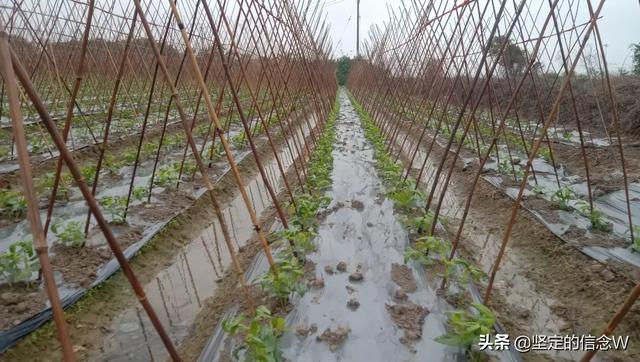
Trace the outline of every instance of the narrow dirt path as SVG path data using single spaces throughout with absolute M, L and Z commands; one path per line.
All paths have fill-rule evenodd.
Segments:
M 386 199 L 382 182 L 375 171 L 372 147 L 366 139 L 358 117 L 345 92 L 340 94 L 341 110 L 337 123 L 337 143 L 334 152 L 333 188 L 326 193 L 333 198 L 328 214 L 319 227 L 316 243 L 317 251 L 308 257 L 316 264 L 318 277 L 324 278 L 324 287 L 310 290 L 297 302 L 287 321 L 292 330 L 282 340 L 285 357 L 295 361 L 327 360 L 380 361 L 427 360 L 444 360 L 456 353 L 454 349 L 450 349 L 432 340 L 445 332 L 443 306 L 433 290 L 427 284 L 423 273 L 403 267 L 403 251 L 409 240 L 406 232 L 394 214 L 392 201 Z

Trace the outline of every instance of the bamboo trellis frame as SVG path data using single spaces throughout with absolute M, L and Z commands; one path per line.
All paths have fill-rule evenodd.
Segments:
M 572 120 L 576 124 L 578 142 L 575 147 L 585 172 L 587 213 L 595 213 L 593 182 L 586 142 L 592 141 L 592 124 L 600 123 L 606 136 L 617 150 L 617 167 L 622 173 L 629 241 L 634 242 L 634 225 L 632 219 L 628 177 L 618 104 L 611 80 L 598 23 L 605 1 L 579 3 L 572 0 L 551 0 L 540 3 L 497 1 L 482 2 L 470 0 L 455 4 L 433 1 L 424 3 L 412 1 L 389 13 L 389 23 L 383 28 L 373 28 L 365 47 L 367 56 L 353 65 L 348 85 L 354 96 L 361 102 L 383 134 L 387 150 L 393 153 L 397 162 L 405 154 L 405 180 L 415 168 L 419 149 L 426 149 L 426 155 L 418 166 L 416 188 L 428 176 L 428 199 L 424 211 L 433 213 L 432 234 L 436 229 L 437 221 L 456 166 L 465 148 L 476 155 L 472 179 L 453 233 L 450 260 L 456 255 L 475 191 L 490 159 L 500 161 L 498 145 L 504 145 L 517 192 L 504 232 L 485 290 L 484 303 L 490 302 L 492 289 L 515 224 L 530 174 L 534 184 L 539 181 L 532 164 L 543 147 L 547 149 L 556 182 L 560 188 L 559 168 L 549 129 L 561 117 Z M 597 59 L 596 69 L 589 72 L 593 94 L 601 94 L 593 120 L 580 110 L 574 71 L 592 55 Z M 640 283 L 632 290 L 603 333 L 610 335 L 624 318 L 640 295 Z M 525 157 L 521 175 L 517 175 L 513 153 L 516 147 L 510 140 L 511 134 L 521 140 Z M 507 58 L 514 47 L 519 47 L 523 56 L 519 70 L 512 72 L 507 68 Z M 533 132 L 523 130 L 524 117 L 535 119 Z M 581 5 L 588 10 L 586 19 L 577 15 Z M 417 141 L 408 143 L 409 135 L 418 131 Z M 514 120 L 515 130 L 507 130 L 507 120 Z M 583 356 L 584 361 L 590 360 L 596 351 L 590 351 Z M 481 132 L 482 123 L 488 123 L 489 134 Z M 429 163 L 435 164 L 429 175 L 425 174 Z M 608 114 L 604 114 L 602 106 L 607 106 Z M 588 52 L 587 44 L 595 44 Z M 591 121 L 586 127 L 585 118 Z
M 256 1 L 125 2 L 92 0 L 88 4 L 62 0 L 43 4 L 17 1 L 0 9 L 0 18 L 8 23 L 3 44 L 3 105 L 6 97 L 13 120 L 10 161 L 14 156 L 13 148 L 18 150 L 22 175 L 30 180 L 27 140 L 43 135 L 43 125 L 53 142 L 44 140 L 49 157 L 30 146 L 34 162 L 48 162 L 57 149 L 58 157 L 44 230 L 35 212 L 32 228 L 66 361 L 75 359 L 47 259 L 46 233 L 59 205 L 59 185 L 68 181 L 63 175 L 63 163 L 80 189 L 88 206 L 88 215 L 84 225 L 86 234 L 98 224 L 172 359 L 180 359 L 173 343 L 160 322 L 122 251 L 98 202 L 100 191 L 108 181 L 101 173 L 126 142 L 132 142 L 133 170 L 128 184 L 124 214 L 127 219 L 137 178 L 136 170 L 151 161 L 153 170 L 146 198 L 148 203 L 155 188 L 154 178 L 169 151 L 168 138 L 173 137 L 184 145 L 179 167 L 178 185 L 188 177 L 196 183 L 204 184 L 242 289 L 250 305 L 254 304 L 211 178 L 211 167 L 217 142 L 221 145 L 236 184 L 273 271 L 277 272 L 271 256 L 271 249 L 246 191 L 236 160 L 239 145 L 232 145 L 229 139 L 237 115 L 242 125 L 242 142 L 249 141 L 249 149 L 283 225 L 287 228 L 287 217 L 262 163 L 263 157 L 274 157 L 291 203 L 296 185 L 288 179 L 275 145 L 275 137 L 281 137 L 293 161 L 298 187 L 302 189 L 306 173 L 304 164 L 328 113 L 337 89 L 330 57 L 332 46 L 319 11 L 308 12 L 309 0 L 274 2 L 268 8 Z M 98 150 L 94 168 L 80 169 L 84 158 L 77 156 L 86 147 Z M 33 181 L 23 185 L 32 211 L 34 204 Z M 20 109 L 25 110 L 25 119 L 37 133 L 15 125 L 23 122 Z M 14 73 L 26 97 L 16 97 Z M 64 116 L 64 129 L 60 135 L 57 123 Z M 187 172 L 185 166 L 195 160 L 196 169 Z M 208 167 L 203 157 L 208 146 Z M 182 137 L 176 126 L 182 124 Z

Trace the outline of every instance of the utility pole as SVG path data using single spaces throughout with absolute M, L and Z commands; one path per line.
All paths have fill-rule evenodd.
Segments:
M 360 40 L 359 42 L 360 34 L 360 0 L 357 0 L 357 30 L 356 39 L 356 54 L 358 58 L 360 55 Z

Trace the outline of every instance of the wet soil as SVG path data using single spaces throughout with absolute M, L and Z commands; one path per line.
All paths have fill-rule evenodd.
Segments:
M 350 330 L 348 327 L 339 326 L 332 329 L 328 328 L 324 330 L 322 334 L 316 337 L 316 341 L 325 343 L 328 345 L 331 352 L 336 352 L 341 345 L 346 341 Z
M 296 335 L 299 337 L 305 338 L 314 334 L 317 332 L 317 325 L 313 324 L 312 324 L 308 326 L 301 325 L 297 327 L 296 328 Z
M 417 290 L 417 285 L 412 272 L 408 266 L 394 263 L 393 262 L 391 272 L 391 278 L 397 285 L 401 287 L 403 291 L 407 293 L 411 293 Z
M 622 176 L 622 164 L 619 149 L 617 145 L 613 145 L 602 147 L 587 147 L 585 148 L 593 190 L 600 189 L 605 192 L 609 192 L 622 189 L 624 186 L 624 180 Z M 586 173 L 584 161 L 579 146 L 559 143 L 554 143 L 552 146 L 557 165 L 562 165 L 566 166 L 570 173 L 579 175 L 586 178 Z M 640 147 L 628 145 L 635 143 L 630 139 L 623 139 L 623 149 L 625 164 L 625 168 L 627 172 L 628 182 L 638 182 L 640 179 Z
M 17 325 L 31 314 L 33 310 L 37 310 L 43 308 L 48 300 L 46 294 L 41 292 L 37 285 L 32 285 L 17 284 L 13 285 L 4 285 L 0 286 L 0 302 L 1 306 L 0 311 L 0 328 L 5 329 Z
M 56 244 L 50 250 L 50 261 L 53 268 L 64 281 L 67 288 L 74 288 L 78 287 L 87 288 L 94 282 L 97 276 L 98 268 L 113 258 L 112 251 L 106 246 L 99 246 L 67 247 Z M 0 298 L 0 330 L 4 330 L 16 324 L 16 320 L 22 321 L 42 309 L 45 304 L 41 302 L 47 299 L 44 287 L 22 288 L 15 286 L 12 293 L 24 300 L 34 299 L 34 303 L 29 302 L 21 304 L 19 310 L 11 307 L 11 303 Z M 140 228 L 134 228 L 119 235 L 117 239 L 120 246 L 124 249 L 138 240 L 141 234 Z M 39 281 L 35 281 L 35 285 L 41 284 Z M 34 297 L 35 293 L 39 296 Z
M 115 332 L 109 327 L 122 311 L 138 304 L 124 275 L 119 271 L 107 281 L 91 291 L 87 296 L 74 305 L 66 315 L 69 324 L 73 342 L 77 349 L 77 356 L 80 360 L 95 359 L 94 353 L 103 349 L 107 338 Z M 170 266 L 180 255 L 179 251 L 185 248 L 194 238 L 198 237 L 215 216 L 207 198 L 200 198 L 187 210 L 178 216 L 155 236 L 130 263 L 142 285 L 152 282 L 162 270 Z M 0 356 L 0 361 L 12 361 L 33 360 L 33 349 L 37 348 L 41 352 L 35 360 L 52 361 L 61 359 L 61 353 L 52 323 L 48 323 Z M 215 186 L 217 198 L 222 207 L 239 195 L 235 181 L 229 172 Z M 226 270 L 223 277 L 216 283 L 223 299 L 232 298 L 243 298 L 237 287 L 237 279 L 233 270 Z M 221 314 L 215 313 L 216 305 L 210 298 L 202 302 L 202 311 L 208 311 L 197 318 L 195 325 L 190 327 L 189 331 L 197 331 L 207 317 L 219 318 Z M 239 250 L 240 261 L 246 267 L 260 249 L 258 241 L 252 239 L 247 245 Z M 243 181 L 257 176 L 257 171 L 253 157 L 247 157 L 238 165 Z M 273 222 L 276 210 L 269 206 L 260 217 L 263 228 L 269 228 Z M 200 346 L 191 351 L 192 360 L 196 358 L 205 342 L 208 334 L 200 334 Z M 263 143 L 259 146 L 262 160 L 272 157 L 272 151 Z M 198 342 L 198 334 L 194 332 L 194 336 L 180 346 L 188 349 L 189 344 Z M 281 136 L 274 137 L 275 146 L 281 147 L 284 142 Z M 290 169 L 286 175 L 290 181 L 295 179 L 294 172 Z M 282 192 L 279 196 L 281 202 L 287 200 Z M 156 334 L 150 325 L 149 334 Z M 228 305 L 239 300 L 222 303 Z M 138 307 L 138 314 L 145 314 Z M 161 348 L 161 356 L 167 353 Z M 217 308 L 222 311 L 222 307 Z
M 497 276 L 489 306 L 497 313 L 498 318 L 510 335 L 563 334 L 584 334 L 601 335 L 606 324 L 614 314 L 635 285 L 634 280 L 628 272 L 621 272 L 612 265 L 603 265 L 557 237 L 525 210 L 520 210 L 516 219 L 503 262 Z M 460 244 L 462 256 L 473 261 L 487 271 L 491 268 L 513 206 L 513 200 L 481 178 L 474 192 L 469 214 Z M 640 315 L 640 307 L 637 302 L 613 334 L 630 337 L 633 342 L 626 351 L 613 351 L 601 352 L 597 355 L 605 360 L 635 361 L 640 359 Z M 447 228 L 452 236 L 457 230 L 457 220 L 461 208 L 469 193 L 477 165 L 465 168 L 458 159 L 448 192 L 458 204 L 448 208 L 454 209 L 452 216 L 448 215 Z M 525 361 L 579 359 L 582 353 L 578 352 L 560 354 L 530 353 L 522 355 Z M 615 277 L 603 277 L 602 270 L 613 268 Z M 441 148 L 436 145 L 433 153 L 437 161 L 442 155 Z M 405 166 L 408 160 L 403 155 Z M 482 284 L 479 291 L 484 292 Z
M 395 324 L 404 331 L 404 336 L 399 339 L 404 345 L 413 345 L 414 342 L 422 337 L 422 327 L 424 323 L 424 319 L 428 315 L 429 311 L 425 308 L 412 302 L 405 302 L 407 303 L 393 305 L 387 304 L 386 308 L 392 319 Z
M 374 166 L 373 151 L 363 132 L 359 119 L 344 93 L 341 97 L 341 108 L 336 127 L 337 145 L 333 151 L 334 165 L 332 176 L 332 187 L 326 194 L 333 199 L 325 218 L 320 223 L 316 240 L 317 250 L 308 257 L 317 263 L 319 271 L 328 268 L 337 272 L 324 274 L 324 289 L 309 291 L 294 303 L 294 308 L 287 318 L 287 324 L 307 326 L 314 324 L 323 332 L 319 338 L 325 343 L 318 343 L 307 338 L 303 340 L 290 331 L 283 336 L 281 344 L 285 358 L 294 361 L 317 360 L 374 361 L 421 360 L 439 360 L 454 359 L 458 351 L 435 342 L 434 338 L 445 332 L 444 304 L 426 280 L 424 274 L 402 266 L 404 249 L 409 243 L 409 238 L 394 211 L 393 202 L 385 197 L 385 190 Z M 403 286 L 414 292 L 406 297 L 406 303 L 395 304 L 396 291 Z M 411 339 L 412 343 L 402 344 L 404 339 Z

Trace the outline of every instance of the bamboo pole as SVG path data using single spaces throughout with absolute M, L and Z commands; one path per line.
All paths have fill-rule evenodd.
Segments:
M 24 129 L 17 84 L 13 68 L 8 39 L 8 34 L 5 30 L 4 26 L 0 21 L 0 71 L 3 78 L 9 105 L 9 112 L 12 122 L 14 139 L 20 165 L 20 174 L 25 198 L 27 202 L 29 223 L 33 237 L 35 250 L 38 256 L 46 290 L 51 306 L 55 325 L 65 361 L 75 361 L 75 358 L 57 287 L 48 255 L 48 247 L 40 217 L 38 203 L 34 187 L 30 161 Z
M 15 73 L 37 111 L 60 153 L 65 163 L 84 197 L 108 243 L 137 297 L 155 328 L 174 362 L 180 360 L 176 349 L 161 323 L 145 294 L 144 290 L 125 256 L 102 212 L 85 181 L 72 155 L 58 131 L 54 122 L 42 101 L 39 97 L 20 61 L 13 50 L 11 50 L 11 59 Z

